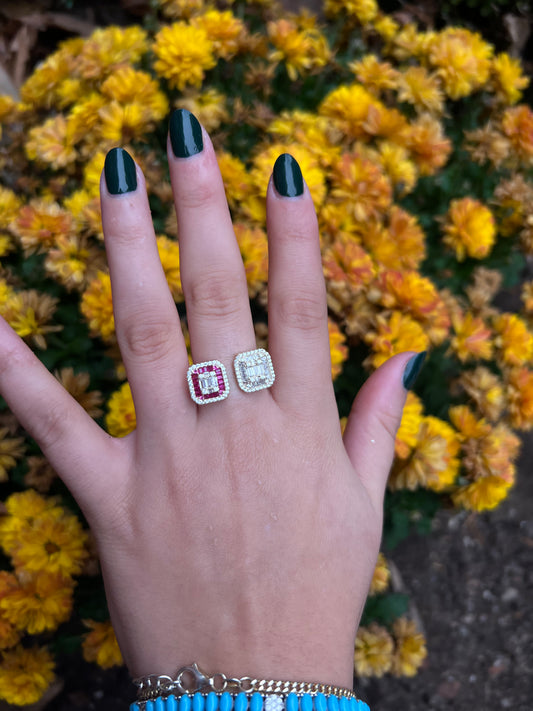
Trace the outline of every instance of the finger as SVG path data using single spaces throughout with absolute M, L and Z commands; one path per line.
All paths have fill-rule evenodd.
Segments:
M 102 500 L 102 493 L 108 490 L 111 472 L 115 473 L 113 487 L 120 486 L 119 480 L 121 467 L 115 441 L 102 430 L 67 392 L 4 320 L 0 316 L 0 392 L 20 423 L 36 441 L 44 454 L 84 509 Z
M 185 297 L 193 360 L 199 362 L 216 359 L 230 365 L 237 353 L 255 348 L 255 338 L 243 263 L 233 229 L 222 180 L 210 139 L 193 115 L 183 109 L 172 113 L 170 121 L 168 154 L 170 172 L 176 207 L 180 248 L 181 279 Z
M 135 403 L 139 430 L 159 428 L 161 420 L 167 418 L 190 403 L 186 390 L 185 374 L 187 367 L 187 354 L 176 308 L 166 281 L 159 257 L 143 175 L 127 152 L 117 147 L 108 153 L 101 181 L 102 219 L 111 278 L 117 337 Z
M 273 395 L 280 404 L 300 403 L 303 398 L 322 406 L 334 406 L 328 332 L 326 294 L 322 266 L 316 215 L 310 193 L 304 182 L 297 162 L 287 153 L 277 159 L 267 194 L 267 224 L 269 244 L 269 347 L 276 371 L 276 380 L 273 387 Z
M 373 373 L 364 384 L 354 401 L 344 434 L 344 444 L 353 466 L 367 489 L 377 510 L 381 510 L 386 483 L 393 460 L 396 434 L 401 422 L 402 414 L 407 394 L 407 388 L 411 387 L 424 361 L 425 353 L 416 354 L 407 352 L 392 357 Z

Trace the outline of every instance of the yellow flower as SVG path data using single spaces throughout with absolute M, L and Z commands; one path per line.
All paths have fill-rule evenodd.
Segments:
M 418 630 L 415 622 L 411 621 L 404 617 L 395 620 L 393 624 L 393 635 L 395 644 L 395 648 L 391 671 L 394 676 L 399 676 L 411 677 L 416 675 L 421 665 L 427 656 L 427 652 L 426 641 L 423 635 Z
M 48 108 L 54 105 L 57 99 L 57 92 L 63 80 L 69 78 L 75 70 L 76 62 L 76 55 L 84 44 L 83 38 L 75 38 L 62 43 L 57 51 L 47 57 L 33 72 L 24 83 L 21 89 L 21 98 L 23 102 L 34 109 L 41 107 Z
M 453 501 L 456 506 L 461 506 L 466 509 L 479 512 L 493 509 L 497 506 L 505 499 L 512 484 L 498 476 L 494 475 L 488 475 L 459 488 L 452 496 Z
M 399 29 L 398 23 L 389 15 L 378 12 L 373 22 L 373 28 L 387 44 L 393 40 Z
M 106 428 L 110 435 L 117 437 L 124 437 L 136 428 L 136 415 L 130 385 L 126 381 L 120 388 L 112 394 L 108 402 L 108 413 L 106 414 L 105 421 Z
M 152 48 L 157 58 L 153 66 L 158 74 L 168 80 L 170 87 L 182 90 L 187 86 L 200 87 L 204 78 L 204 72 L 214 67 L 216 62 L 213 52 L 213 42 L 209 39 L 205 29 L 188 25 L 183 22 L 177 22 L 171 25 L 163 26 L 156 36 Z
M 458 359 L 463 363 L 470 359 L 480 359 L 489 360 L 492 356 L 493 350 L 492 333 L 480 316 L 474 316 L 473 312 L 468 311 L 467 313 L 457 312 L 452 314 L 452 324 L 454 335 L 451 341 L 451 347 Z
M 446 164 L 452 150 L 451 142 L 444 133 L 442 124 L 429 114 L 422 114 L 420 118 L 410 124 L 408 130 L 407 145 L 418 168 L 421 175 L 426 176 L 433 175 Z
M 527 105 L 521 105 L 507 109 L 504 113 L 502 120 L 502 129 L 504 134 L 509 140 L 511 144 L 511 148 L 517 160 L 522 163 L 527 167 L 533 166 L 533 113 Z
M 39 634 L 57 629 L 59 625 L 69 619 L 72 609 L 73 597 L 73 581 L 59 574 L 52 574 L 47 571 L 42 571 L 35 575 L 29 575 L 23 570 L 20 575 L 20 583 L 16 588 L 12 589 L 5 595 L 0 595 L 0 607 L 6 619 L 18 630 L 27 632 L 31 634 Z
M 511 141 L 490 123 L 483 128 L 471 131 L 465 131 L 465 136 L 467 140 L 465 147 L 474 161 L 482 165 L 488 162 L 497 168 L 505 164 L 513 164 L 511 148 Z
M 284 61 L 290 79 L 294 81 L 299 75 L 303 75 L 327 65 L 331 55 L 325 36 L 314 26 L 299 28 L 297 23 L 291 19 L 284 18 L 267 23 L 268 36 L 275 49 L 270 55 L 269 59 L 273 62 Z
M 16 463 L 17 459 L 21 458 L 25 451 L 24 442 L 24 438 L 12 438 L 8 437 L 9 429 L 0 427 L 0 481 L 7 481 L 8 477 L 8 470 L 12 468 Z
M 132 102 L 122 105 L 115 101 L 111 101 L 102 107 L 99 112 L 100 124 L 98 128 L 99 135 L 103 142 L 104 147 L 109 148 L 117 144 L 127 144 L 136 138 L 141 137 L 147 128 L 151 124 L 152 120 L 147 114 L 144 105 L 139 102 Z
M 225 152 L 221 152 L 216 155 L 225 187 L 226 195 L 229 205 L 232 210 L 238 210 L 241 204 L 251 192 L 253 188 L 251 184 L 249 174 L 243 162 L 229 153 Z
M 526 324 L 522 318 L 516 314 L 504 313 L 493 318 L 493 326 L 495 333 L 495 337 L 494 341 L 499 357 L 504 364 L 510 366 L 521 366 L 532 360 L 533 355 L 533 335 L 528 329 Z
M 480 366 L 475 369 L 470 371 L 464 371 L 461 375 L 458 381 L 459 385 L 463 388 L 476 405 L 482 416 L 493 422 L 498 420 L 501 416 L 505 405 L 505 400 L 504 391 L 501 380 L 486 367 Z M 506 389 L 507 396 L 509 396 L 509 389 Z
M 442 114 L 444 107 L 444 96 L 441 83 L 437 75 L 429 73 L 424 67 L 416 66 L 411 66 L 401 73 L 398 83 L 398 100 L 401 102 L 406 102 L 413 105 L 420 112 L 427 111 L 433 114 Z
M 450 27 L 435 35 L 430 45 L 428 58 L 431 65 L 436 68 L 437 72 L 443 81 L 446 92 L 451 99 L 458 99 L 466 96 L 485 85 L 490 77 L 491 61 L 493 49 L 491 45 L 483 41 L 480 35 L 465 29 Z
M 333 381 L 341 372 L 343 364 L 348 357 L 348 348 L 346 344 L 346 338 L 338 325 L 330 318 L 328 318 L 328 326 L 331 362 L 331 373 Z
M 418 437 L 418 433 L 423 420 L 423 404 L 419 397 L 413 392 L 409 390 L 403 412 L 400 426 L 396 435 L 395 446 L 395 450 L 396 456 L 402 459 L 406 459 L 409 455 L 411 451 L 416 445 Z
M 378 161 L 384 172 L 389 178 L 393 186 L 402 197 L 411 192 L 415 186 L 418 175 L 418 170 L 416 164 L 410 159 L 408 150 L 405 147 L 390 141 L 382 141 L 379 146 L 377 157 Z
M 490 253 L 495 242 L 496 232 L 495 220 L 491 211 L 479 201 L 468 197 L 451 201 L 449 209 L 443 228 L 444 233 L 443 242 L 455 250 L 458 261 L 463 261 L 467 256 L 482 260 Z
M 157 0 L 157 4 L 161 7 L 163 14 L 168 17 L 174 19 L 186 19 L 198 13 L 204 9 L 204 0 Z
M 29 705 L 37 702 L 42 697 L 54 678 L 54 662 L 47 649 L 38 647 L 24 648 L 20 645 L 12 649 L 4 651 L 0 662 L 0 698 L 10 704 L 20 706 Z
M 369 594 L 372 595 L 385 592 L 389 588 L 391 574 L 385 556 L 380 551 L 371 582 Z
M 260 227 L 253 227 L 243 223 L 235 223 L 234 227 L 237 240 L 243 261 L 245 269 L 249 295 L 251 298 L 255 297 L 266 283 L 268 279 L 268 253 L 267 238 L 265 233 Z
M 330 176 L 331 182 L 331 196 L 333 200 L 345 203 L 347 208 L 357 222 L 363 223 L 372 218 L 376 218 L 382 215 L 390 208 L 392 201 L 392 192 L 390 182 L 383 173 L 379 166 L 355 153 L 351 154 L 344 153 L 334 166 Z
M 72 143 L 76 144 L 83 139 L 86 139 L 88 134 L 90 135 L 99 122 L 99 111 L 106 103 L 106 98 L 97 92 L 92 92 L 83 97 L 73 105 L 66 119 L 67 123 L 67 132 L 71 138 Z
M 22 200 L 16 195 L 14 191 L 0 185 L 0 229 L 7 228 L 17 215 L 22 205 Z
M 40 126 L 36 126 L 30 130 L 26 148 L 27 156 L 32 160 L 37 160 L 49 164 L 56 169 L 63 168 L 76 160 L 77 154 L 74 144 L 73 137 L 68 124 L 63 115 L 59 114 L 48 119 Z
M 23 206 L 14 220 L 11 224 L 11 229 L 19 238 L 26 255 L 35 252 L 46 251 L 55 245 L 57 238 L 61 235 L 68 236 L 74 233 L 74 221 L 71 215 L 60 207 L 57 203 L 43 200 L 33 200 L 30 204 Z
M 228 60 L 232 58 L 239 50 L 242 43 L 247 33 L 246 27 L 242 20 L 238 18 L 229 10 L 221 11 L 214 9 L 209 9 L 204 13 L 193 17 L 191 21 L 191 25 L 199 27 L 205 30 L 208 38 L 213 44 L 213 49 L 215 56 Z
M 364 290 L 373 280 L 375 273 L 375 269 L 372 259 L 362 246 L 352 239 L 338 239 L 323 252 L 323 267 L 328 287 L 328 299 L 334 298 L 340 306 L 334 311 L 341 311 L 353 301 L 354 294 Z
M 100 407 L 103 401 L 102 393 L 96 390 L 88 391 L 90 383 L 90 376 L 88 372 L 80 372 L 75 374 L 73 368 L 67 367 L 53 373 L 56 378 L 70 395 L 75 399 L 92 418 L 100 417 L 103 413 Z
M 365 246 L 373 256 L 375 260 L 388 269 L 399 269 L 412 270 L 417 269 L 426 256 L 425 236 L 416 218 L 394 204 L 387 214 L 388 224 L 368 223 L 360 229 L 360 234 Z
M 109 275 L 103 272 L 99 271 L 95 279 L 93 279 L 85 291 L 82 296 L 80 308 L 82 313 L 88 321 L 90 330 L 93 335 L 101 337 L 103 340 L 108 341 L 114 336 L 115 330 L 111 289 L 111 283 Z
M 421 352 L 427 350 L 429 346 L 429 337 L 421 325 L 411 317 L 398 311 L 392 311 L 391 315 L 379 314 L 376 319 L 375 330 L 367 333 L 363 340 L 371 346 L 373 353 L 366 359 L 365 364 L 370 364 L 374 367 L 378 367 L 392 356 L 402 352 L 411 350 Z
M 77 58 L 77 70 L 84 79 L 95 79 L 109 75 L 120 66 L 137 62 L 148 51 L 148 41 L 146 32 L 139 25 L 134 25 L 124 28 L 113 26 L 95 30 L 89 38 L 85 41 Z
M 376 0 L 326 0 L 325 7 L 326 14 L 330 16 L 335 16 L 345 12 L 350 17 L 354 18 L 361 24 L 366 25 L 372 22 L 378 16 L 378 6 Z
M 137 70 L 130 66 L 122 66 L 115 70 L 100 86 L 101 93 L 109 100 L 122 104 L 137 103 L 141 104 L 146 113 L 146 120 L 158 121 L 166 116 L 168 112 L 168 99 L 160 89 L 158 82 L 146 72 Z
M 530 82 L 529 78 L 523 75 L 520 60 L 513 58 L 508 53 L 501 53 L 494 58 L 492 62 L 492 80 L 497 98 L 503 103 L 512 105 L 518 102 L 521 98 L 523 89 L 527 88 Z
M 393 661 L 394 645 L 393 639 L 387 630 L 376 623 L 372 623 L 369 627 L 360 627 L 358 631 L 355 644 L 354 663 L 356 675 L 360 677 L 381 677 L 391 669 Z
M 175 302 L 183 301 L 183 292 L 181 283 L 180 272 L 179 246 L 177 241 L 170 239 L 164 235 L 157 236 L 157 244 L 160 260 L 165 274 L 166 280 Z
M 368 54 L 358 61 L 348 65 L 351 70 L 361 84 L 374 93 L 378 94 L 385 90 L 397 88 L 400 74 L 389 62 L 380 62 L 376 55 Z
M 528 315 L 533 314 L 533 281 L 527 281 L 529 282 L 524 282 L 522 286 L 521 297 L 524 305 L 524 309 Z M 1 293 L 1 283 L 0 286 L 0 304 L 2 300 Z
M 21 338 L 27 339 L 39 348 L 46 349 L 46 334 L 60 331 L 63 326 L 48 324 L 54 314 L 58 300 L 44 293 L 33 290 L 16 293 L 2 308 L 2 313 L 5 319 Z
M 199 122 L 210 132 L 218 128 L 222 122 L 229 120 L 229 114 L 226 105 L 226 96 L 215 89 L 210 88 L 203 92 L 188 93 L 180 97 L 179 102 L 179 107 L 187 109 L 196 116 Z
M 272 120 L 268 127 L 268 132 L 288 145 L 299 144 L 305 145 L 308 150 L 315 154 L 322 166 L 330 166 L 340 154 L 341 148 L 337 145 L 328 119 L 310 112 L 295 110 L 293 111 L 284 111 Z
M 364 126 L 367 119 L 370 107 L 381 104 L 369 91 L 359 84 L 355 83 L 349 86 L 342 85 L 329 93 L 321 103 L 318 111 L 319 115 L 330 119 L 333 124 L 349 138 L 356 139 L 366 137 Z
M 96 276 L 98 263 L 102 261 L 100 251 L 89 245 L 86 238 L 78 236 L 66 236 L 62 235 L 57 238 L 55 246 L 49 251 L 45 260 L 45 269 L 49 274 L 66 287 L 67 291 L 86 288 L 88 283 Z
M 84 620 L 84 625 L 92 631 L 86 634 L 82 646 L 84 659 L 89 662 L 96 662 L 101 668 L 106 669 L 123 664 L 123 660 L 113 628 L 110 621 L 104 622 L 98 622 L 91 620 Z

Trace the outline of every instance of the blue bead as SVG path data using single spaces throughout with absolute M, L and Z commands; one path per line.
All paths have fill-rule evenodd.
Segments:
M 314 700 L 314 705 L 315 711 L 327 711 L 327 697 L 322 693 L 320 692 L 315 695 Z
M 241 692 L 235 697 L 234 706 L 234 711 L 247 711 L 248 707 L 248 698 L 246 692 Z
M 140 708 L 139 705 L 135 702 L 131 704 L 129 708 L 129 711 L 139 711 Z
M 191 697 L 187 694 L 185 694 L 180 697 L 179 704 L 179 711 L 191 711 L 192 702 L 191 701 Z
M 155 701 L 155 711 L 165 711 L 166 707 L 166 705 L 165 701 L 162 697 L 158 697 Z
M 349 699 L 343 696 L 341 696 L 339 700 L 339 710 L 342 711 L 350 711 L 350 706 Z
M 254 692 L 251 697 L 250 702 L 250 711 L 262 711 L 263 707 L 263 699 L 262 695 L 258 692 Z
M 176 697 L 172 695 L 166 698 L 166 711 L 178 711 L 178 701 Z
M 149 700 L 145 702 L 145 711 L 154 711 L 155 707 L 154 702 L 151 700 Z
M 357 699 L 353 698 L 352 697 L 349 701 L 349 705 L 350 711 L 359 711 L 359 704 Z
M 204 711 L 205 703 L 205 698 L 200 692 L 196 692 L 193 696 L 192 701 L 192 711 Z
M 311 695 L 307 693 L 306 693 L 301 696 L 300 701 L 300 711 L 313 711 L 313 703 Z
M 205 711 L 217 711 L 218 707 L 218 697 L 216 693 L 212 691 L 207 695 L 205 707 Z
M 299 704 L 298 703 L 298 697 L 296 693 L 290 692 L 286 698 L 285 707 L 286 711 L 299 711 L 298 708 Z
M 328 702 L 328 711 L 339 711 L 339 702 L 337 697 L 333 695 L 329 695 L 327 700 Z
M 231 711 L 233 706 L 233 699 L 230 693 L 226 691 L 221 694 L 220 699 L 219 707 L 219 711 Z

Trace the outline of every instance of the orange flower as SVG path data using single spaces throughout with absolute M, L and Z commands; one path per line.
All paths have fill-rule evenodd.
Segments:
M 526 364 L 533 356 L 533 334 L 529 332 L 526 324 L 522 318 L 516 314 L 504 313 L 493 319 L 493 326 L 495 333 L 494 343 L 497 349 L 499 357 L 504 364 L 511 366 L 520 366 Z
M 446 220 L 443 226 L 444 234 L 443 242 L 453 248 L 459 261 L 463 261 L 467 256 L 479 259 L 485 258 L 491 251 L 495 241 L 496 229 L 494 217 L 491 211 L 487 207 L 477 200 L 468 197 L 451 201 Z
M 342 371 L 342 367 L 348 356 L 348 348 L 346 344 L 346 338 L 338 325 L 330 318 L 328 318 L 328 327 L 330 348 L 331 360 L 331 373 L 333 381 Z
M 489 360 L 492 356 L 493 350 L 492 335 L 491 331 L 486 325 L 482 318 L 478 316 L 474 316 L 469 310 L 466 314 L 459 312 L 452 314 L 452 324 L 454 335 L 451 341 L 451 348 L 459 359 L 463 363 L 470 359 L 480 359 Z
M 373 595 L 384 592 L 386 591 L 390 583 L 391 574 L 385 556 L 380 551 L 377 561 L 370 587 L 369 595 Z
M 375 331 L 368 332 L 363 340 L 371 346 L 374 353 L 366 359 L 365 365 L 370 364 L 376 368 L 395 354 L 410 350 L 420 352 L 427 350 L 429 346 L 429 337 L 420 324 L 411 317 L 398 311 L 394 311 L 388 316 L 381 314 L 376 317 Z
M 395 89 L 398 85 L 398 80 L 400 73 L 388 62 L 380 62 L 377 56 L 372 54 L 367 54 L 361 60 L 349 64 L 349 67 L 356 76 L 359 82 L 374 93 L 379 94 L 382 90 Z
M 395 450 L 396 456 L 402 459 L 406 459 L 416 444 L 419 430 L 423 420 L 423 404 L 419 397 L 413 392 L 409 390 L 403 412 L 400 426 L 396 435 L 395 446 Z
M 452 150 L 451 142 L 444 133 L 441 123 L 429 114 L 424 114 L 416 121 L 411 123 L 408 130 L 407 145 L 422 176 L 434 175 L 438 170 L 446 164 Z
M 328 283 L 328 290 L 346 304 L 354 294 L 363 290 L 368 286 L 374 277 L 375 269 L 371 258 L 365 250 L 355 240 L 347 238 L 337 240 L 324 251 L 323 260 L 324 273 Z
M 427 656 L 427 652 L 426 641 L 423 635 L 418 630 L 414 622 L 404 617 L 395 620 L 393 624 L 393 635 L 395 642 L 395 650 L 391 672 L 395 676 L 411 677 L 417 674 L 419 668 Z
M 74 221 L 72 215 L 64 210 L 56 203 L 43 200 L 34 200 L 29 204 L 22 207 L 11 226 L 12 231 L 19 237 L 26 254 L 48 250 L 55 245 L 58 237 L 63 236 L 67 237 L 73 234 L 74 228 Z
M 98 622 L 91 620 L 84 620 L 85 626 L 91 630 L 85 637 L 82 645 L 84 659 L 89 662 L 96 662 L 101 668 L 106 669 L 123 664 L 123 660 L 113 628 L 110 621 L 104 622 Z
M 115 331 L 110 278 L 108 274 L 99 271 L 95 279 L 93 279 L 83 294 L 80 307 L 82 313 L 88 321 L 91 332 L 105 340 L 110 340 L 114 335 Z
M 533 426 L 533 372 L 525 367 L 520 368 L 513 368 L 506 372 L 505 380 L 510 422 L 513 427 L 522 430 L 530 430 Z
M 494 422 L 499 419 L 503 411 L 505 404 L 505 398 L 501 380 L 489 370 L 483 366 L 479 366 L 475 370 L 463 372 L 458 381 L 460 385 L 466 392 L 476 405 L 480 413 L 489 420 Z
M 533 165 L 533 113 L 527 105 L 520 105 L 506 110 L 502 119 L 502 130 L 506 137 L 510 140 L 512 149 L 515 155 L 517 160 L 527 166 Z
M 376 217 L 383 213 L 391 206 L 392 194 L 390 182 L 377 165 L 355 153 L 351 154 L 343 154 L 334 166 L 331 176 L 332 187 L 331 192 L 332 198 L 344 203 L 356 221 L 363 222 Z
M 437 75 L 428 73 L 426 68 L 418 66 L 411 66 L 404 71 L 400 76 L 398 84 L 398 100 L 402 102 L 407 102 L 413 105 L 419 112 L 428 111 L 434 114 L 442 114 L 444 106 L 444 97 L 442 89 L 442 85 Z

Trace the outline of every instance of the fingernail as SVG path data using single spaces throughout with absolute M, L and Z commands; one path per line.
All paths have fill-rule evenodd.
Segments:
M 199 153 L 203 150 L 203 142 L 201 126 L 195 116 L 186 109 L 177 109 L 171 114 L 169 122 L 169 131 L 172 150 L 175 156 L 179 158 L 184 158 L 192 156 Z
M 286 153 L 279 156 L 274 164 L 273 173 L 274 184 L 277 191 L 281 196 L 288 197 L 295 197 L 303 194 L 303 180 L 301 170 L 296 160 L 289 154 Z
M 137 186 L 136 168 L 133 160 L 129 153 L 123 149 L 118 147 L 110 150 L 105 157 L 104 172 L 105 180 L 108 192 L 113 195 L 118 195 L 136 190 Z
M 412 357 L 406 364 L 403 375 L 403 384 L 406 390 L 410 390 L 413 386 L 423 366 L 427 352 L 424 351 Z

